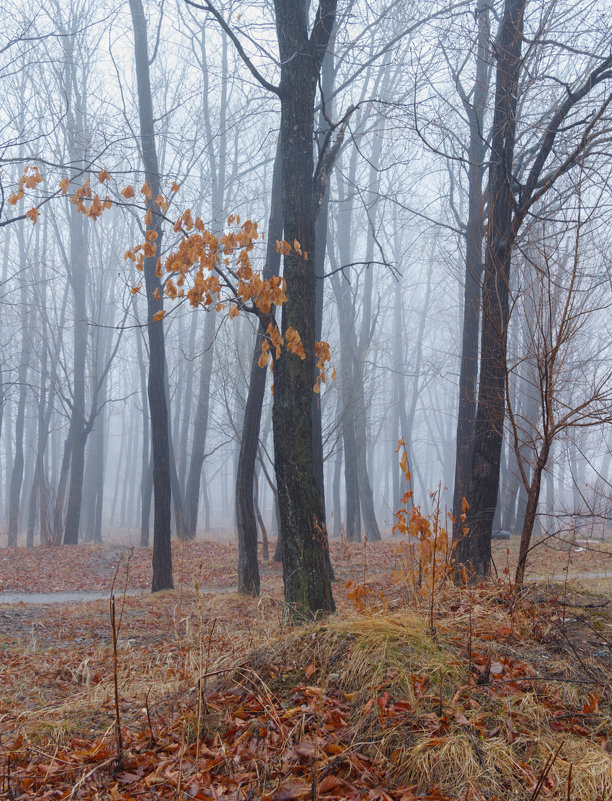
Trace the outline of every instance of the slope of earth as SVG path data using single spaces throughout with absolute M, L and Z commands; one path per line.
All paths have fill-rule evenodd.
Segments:
M 281 566 L 262 562 L 262 596 L 257 600 L 236 595 L 236 546 L 199 542 L 174 545 L 175 591 L 149 594 L 151 552 L 111 546 L 0 551 L 0 588 L 28 592 L 99 589 L 116 595 L 116 670 L 108 601 L 31 605 L 0 605 L 0 798 L 90 799 L 329 799 L 571 798 L 589 801 L 612 798 L 609 716 L 611 618 L 605 597 L 588 595 L 568 583 L 532 587 L 518 600 L 504 581 L 471 590 L 458 591 L 446 581 L 419 589 L 402 577 L 401 556 L 391 543 L 359 545 L 332 543 L 338 616 L 310 627 L 292 629 L 283 614 Z M 121 738 L 116 737 L 115 674 Z

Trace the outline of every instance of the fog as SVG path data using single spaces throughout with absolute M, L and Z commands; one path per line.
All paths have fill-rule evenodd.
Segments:
M 522 532 L 542 450 L 533 535 L 604 537 L 612 511 L 611 12 L 606 3 L 526 3 L 521 68 L 510 91 L 517 103 L 501 126 L 501 3 L 340 2 L 314 95 L 315 246 L 302 263 L 315 264 L 316 312 L 311 325 L 297 327 L 310 359 L 314 340 L 329 343 L 324 381 L 316 367 L 311 381 L 315 474 L 321 467 L 328 537 L 391 537 L 407 480 L 398 463 L 405 451 L 414 501 L 429 510 L 431 493 L 441 489 L 441 514 L 456 513 L 464 494 L 470 503 L 477 483 L 491 485 L 481 465 L 496 471 L 496 507 L 483 499 L 490 531 Z M 289 101 L 261 85 L 277 87 L 283 77 L 273 3 L 144 1 L 154 134 L 147 130 L 134 38 L 140 1 L 95 4 L 89 0 L 50 0 L 44 8 L 27 0 L 5 0 L 0 34 L 0 546 L 61 544 L 63 541 L 154 543 L 154 451 L 161 435 L 151 405 L 151 365 L 161 365 L 168 433 L 172 536 L 236 540 L 236 486 L 254 353 L 260 352 L 259 318 L 265 313 L 238 289 L 237 265 L 228 252 L 218 254 L 221 286 L 211 300 L 191 304 L 185 290 L 193 286 L 196 266 L 185 274 L 184 283 L 166 266 L 182 240 L 197 231 L 175 223 L 187 209 L 217 239 L 251 219 L 262 233 L 249 251 L 253 271 L 269 266 L 278 240 L 299 253 L 300 243 L 277 223 L 289 179 L 273 181 L 280 145 L 281 104 Z M 254 506 L 260 536 L 275 540 L 288 515 L 278 509 L 273 403 L 270 365 L 257 368 L 266 378 L 258 436 L 249 447 L 255 459 Z M 153 223 L 145 217 L 153 199 L 140 189 L 151 174 L 150 148 L 153 141 L 161 196 Z M 493 222 L 508 186 L 508 270 L 500 268 L 507 243 Z M 155 229 L 160 249 L 125 257 Z M 478 443 L 502 437 L 497 466 Z M 285 286 L 290 304 L 301 300 L 302 283 Z M 458 434 L 470 477 L 457 470 Z M 497 333 L 497 349 L 487 356 L 487 325 Z M 489 365 L 500 383 L 483 395 Z M 160 332 L 165 361 L 148 329 Z M 498 283 L 487 288 L 487 277 L 496 264 Z M 149 279 L 162 282 L 154 301 Z

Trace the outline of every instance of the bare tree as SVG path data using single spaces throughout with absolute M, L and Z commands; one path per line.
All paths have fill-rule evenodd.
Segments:
M 141 0 L 130 0 L 130 9 L 133 23 L 140 124 L 140 144 L 147 187 L 145 204 L 151 220 L 147 224 L 147 231 L 155 247 L 154 254 L 145 258 L 144 271 L 147 300 L 147 323 L 149 346 L 148 396 L 151 422 L 153 475 L 154 519 L 153 567 L 152 592 L 172 588 L 171 528 L 171 507 L 169 425 L 166 392 L 166 361 L 163 322 L 155 317 L 163 310 L 162 285 L 157 268 L 158 258 L 161 251 L 162 219 L 156 199 L 162 190 L 158 163 L 149 68 L 146 21 Z

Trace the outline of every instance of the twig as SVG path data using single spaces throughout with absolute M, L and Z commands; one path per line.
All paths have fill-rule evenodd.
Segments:
M 468 727 L 465 730 L 471 738 L 483 772 L 486 776 L 488 772 L 482 751 L 479 743 L 476 737 L 472 731 Z M 488 791 L 485 789 L 485 793 L 487 801 L 491 801 L 491 797 Z M 466 798 L 467 796 L 467 790 L 466 792 Z
M 116 744 L 117 748 L 116 765 L 116 769 L 120 771 L 123 766 L 123 745 L 121 729 L 119 701 L 118 678 L 117 632 L 115 613 L 115 596 L 111 595 L 110 606 L 113 647 L 113 667 L 114 689 L 115 713 Z
M 109 758 L 102 763 L 96 766 L 91 770 L 87 773 L 82 776 L 75 784 L 68 798 L 69 801 L 74 798 L 77 791 L 95 772 L 103 768 L 112 764 L 115 758 Z
M 530 801 L 536 801 L 545 783 L 549 773 L 561 750 L 565 741 L 562 741 L 555 752 L 556 753 L 550 755 L 545 764 L 541 774 L 530 798 Z

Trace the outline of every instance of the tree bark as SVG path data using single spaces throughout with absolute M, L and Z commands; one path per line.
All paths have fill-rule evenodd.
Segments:
M 195 538 L 197 525 L 200 490 L 200 485 L 205 454 L 205 448 L 208 424 L 210 397 L 210 387 L 212 375 L 216 313 L 214 308 L 206 310 L 204 341 L 204 351 L 201 365 L 197 407 L 194 423 L 194 430 L 191 454 L 183 508 L 184 508 L 183 533 L 186 540 L 191 540 Z
M 514 201 L 512 184 L 516 123 L 517 90 L 521 66 L 521 53 L 523 34 L 523 18 L 526 0 L 506 0 L 497 46 L 497 60 L 496 89 L 489 175 L 488 218 L 482 296 L 483 321 L 481 339 L 480 377 L 471 472 L 468 493 L 469 504 L 469 533 L 457 541 L 456 560 L 475 576 L 486 577 L 490 568 L 492 527 L 498 495 L 500 462 L 505 410 L 505 351 L 509 310 L 508 294 L 511 256 L 514 239 L 513 218 Z
M 308 33 L 306 6 L 291 0 L 275 0 L 277 34 L 281 61 L 281 130 L 284 237 L 289 243 L 299 242 L 301 253 L 294 246 L 284 258 L 284 271 L 288 300 L 282 308 L 282 333 L 285 338 L 290 326 L 299 333 L 305 353 L 304 359 L 284 349 L 274 365 L 274 389 L 273 421 L 276 473 L 281 519 L 285 600 L 296 618 L 310 617 L 317 612 L 335 610 L 330 581 L 325 569 L 327 542 L 325 527 L 325 512 L 316 477 L 313 448 L 312 401 L 315 349 L 316 297 L 314 164 L 313 157 L 314 102 L 321 65 L 335 20 L 336 0 L 321 0 L 310 37 Z
M 543 444 L 534 469 L 528 493 L 519 551 L 519 557 L 515 577 L 515 587 L 521 587 L 523 583 L 528 553 L 536 517 L 541 488 L 542 474 L 546 466 L 550 450 L 550 442 L 546 439 Z
M 24 467 L 24 435 L 25 413 L 27 390 L 27 378 L 29 366 L 30 350 L 30 329 L 27 319 L 27 306 L 25 294 L 25 283 L 22 282 L 21 291 L 22 317 L 22 343 L 18 373 L 19 391 L 15 424 L 15 450 L 10 485 L 9 508 L 8 547 L 15 547 L 17 543 L 21 492 Z M 18 235 L 21 253 L 25 253 L 23 237 Z
M 461 533 L 462 499 L 467 496 L 471 465 L 477 393 L 478 365 L 478 341 L 480 329 L 482 262 L 483 243 L 485 232 L 483 181 L 485 170 L 486 139 L 484 128 L 484 115 L 489 90 L 490 48 L 489 42 L 490 32 L 488 9 L 484 0 L 478 0 L 476 10 L 478 22 L 478 38 L 473 103 L 464 102 L 469 124 L 468 177 L 468 217 L 465 233 L 465 266 L 462 343 L 459 382 L 459 396 L 456 437 L 455 471 L 453 501 L 453 541 L 457 540 Z
M 160 178 L 155 138 L 153 110 L 149 68 L 146 21 L 141 0 L 129 0 L 134 33 L 134 46 L 138 92 L 140 127 L 140 142 L 146 180 L 152 196 L 145 199 L 147 208 L 152 214 L 152 222 L 146 229 L 156 232 L 156 255 L 145 259 L 144 272 L 147 297 L 147 324 L 149 344 L 148 394 L 151 423 L 153 470 L 154 520 L 153 569 L 152 592 L 173 587 L 171 545 L 171 498 L 168 417 L 165 387 L 166 358 L 163 322 L 154 320 L 154 315 L 163 310 L 162 289 L 160 278 L 156 275 L 157 255 L 161 253 L 162 221 L 155 199 L 160 193 Z
M 266 321 L 260 320 L 253 350 L 249 386 L 245 408 L 237 471 L 235 500 L 236 504 L 236 520 L 239 548 L 238 591 L 248 594 L 259 595 L 260 581 L 257 559 L 257 526 L 254 493 L 255 465 L 256 461 L 266 380 L 266 369 L 259 367 L 257 363 L 261 353 L 261 344 L 265 335 Z M 280 253 L 276 251 L 275 242 L 283 239 L 282 192 L 282 150 L 279 136 L 273 170 L 270 211 L 268 226 L 266 260 L 262 275 L 266 281 L 280 272 Z

